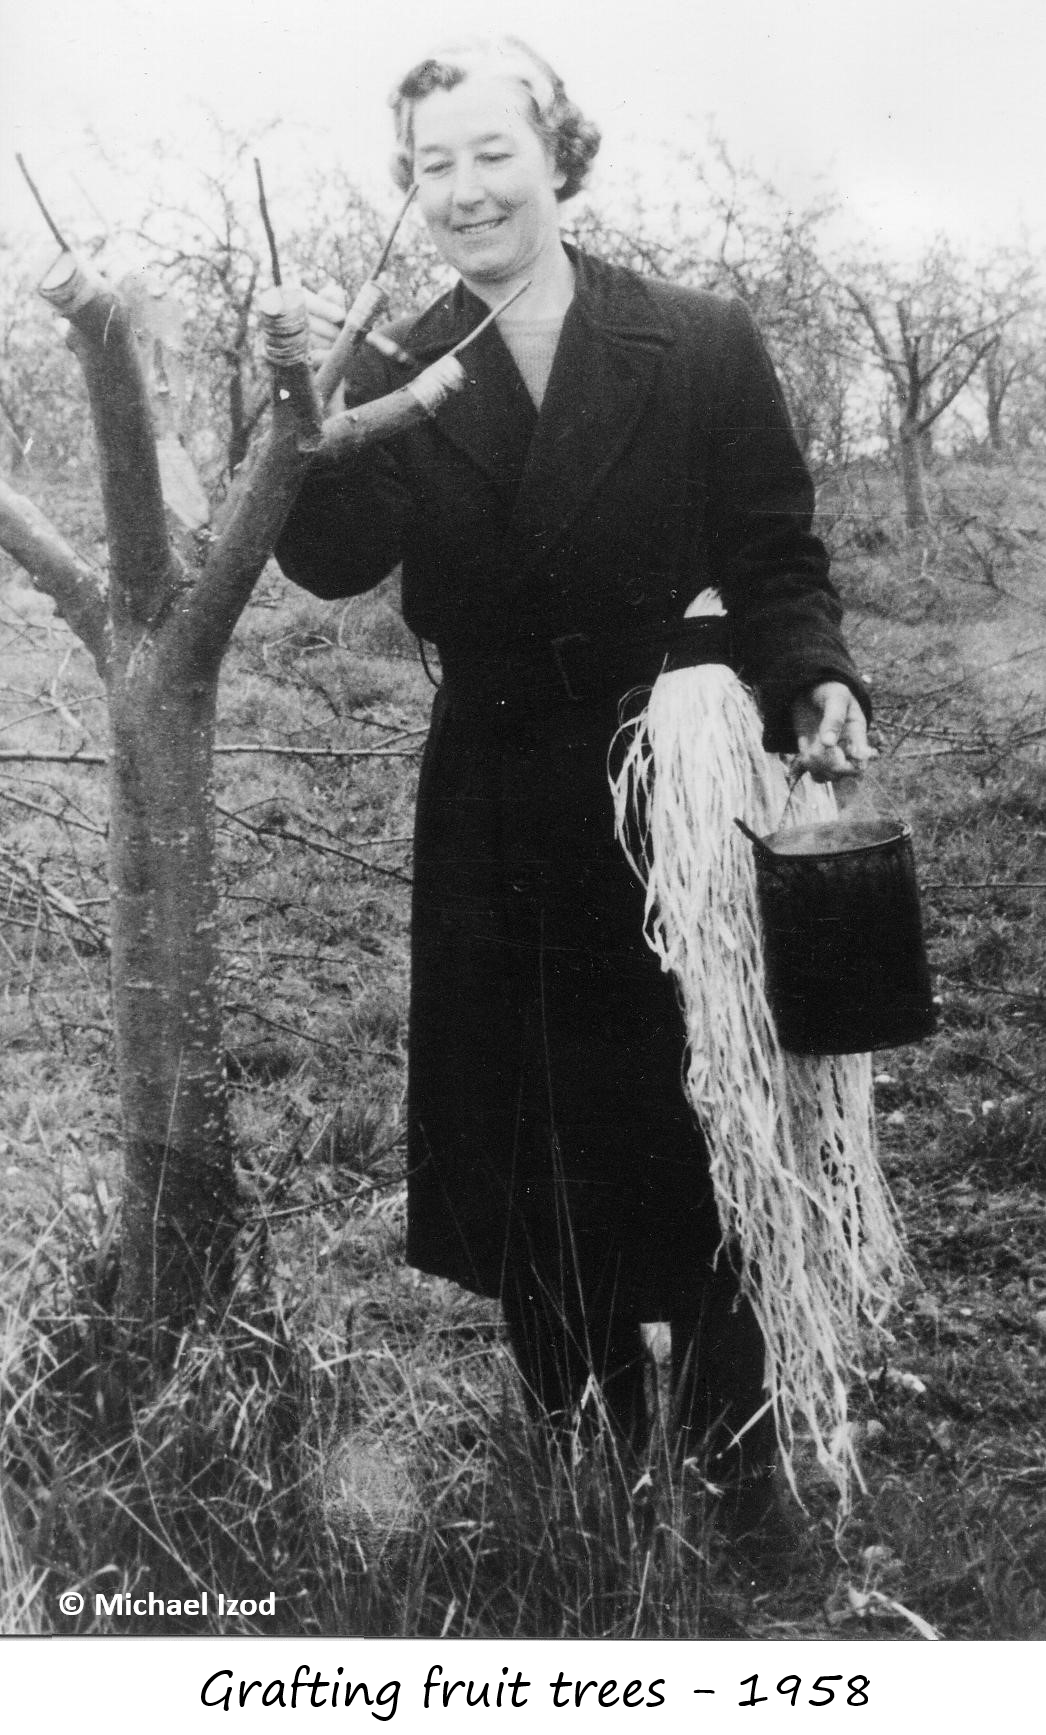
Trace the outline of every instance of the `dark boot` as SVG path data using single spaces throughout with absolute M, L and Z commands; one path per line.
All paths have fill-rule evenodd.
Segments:
M 692 1313 L 673 1316 L 670 1322 L 672 1345 L 672 1407 L 678 1459 L 697 1458 L 709 1483 L 740 1500 L 741 1490 L 758 1490 L 772 1472 L 777 1460 L 776 1432 L 764 1389 L 765 1346 L 754 1313 L 740 1290 L 738 1277 L 722 1252 L 710 1269 L 700 1303 Z
M 645 1397 L 645 1359 L 639 1323 L 616 1316 L 583 1318 L 580 1308 L 571 1308 L 572 1319 L 563 1307 L 539 1291 L 537 1284 L 522 1282 L 506 1288 L 502 1300 L 507 1334 L 521 1373 L 528 1411 L 563 1442 L 570 1436 L 578 1418 L 582 1435 L 596 1430 L 601 1407 L 617 1440 L 633 1454 L 641 1454 L 647 1439 L 648 1421 Z M 587 1405 L 578 1413 L 590 1379 L 597 1385 L 602 1405 Z

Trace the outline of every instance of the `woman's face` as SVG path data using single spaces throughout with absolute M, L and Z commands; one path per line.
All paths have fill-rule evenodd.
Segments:
M 555 170 L 549 151 L 528 118 L 526 93 L 511 78 L 476 74 L 448 91 L 436 90 L 415 104 L 413 112 L 414 169 L 420 207 L 439 253 L 466 279 L 481 285 L 507 285 L 532 273 L 541 258 L 560 246 L 557 190 L 564 176 Z

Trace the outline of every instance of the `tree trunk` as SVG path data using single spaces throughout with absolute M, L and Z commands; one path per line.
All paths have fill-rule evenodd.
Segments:
M 245 396 L 243 379 L 242 360 L 235 352 L 230 352 L 229 403 L 229 436 L 227 444 L 227 465 L 229 477 L 234 477 L 246 457 L 254 424 L 248 424 L 245 415 Z
M 65 252 L 40 287 L 71 323 L 73 344 L 86 378 L 97 440 L 111 560 L 107 588 L 28 501 L 0 481 L 0 542 L 25 566 L 91 651 L 108 692 L 111 747 L 110 863 L 112 988 L 117 1070 L 125 1133 L 119 1314 L 157 1354 L 209 1299 L 219 1298 L 230 1266 L 235 1219 L 234 1161 L 222 1051 L 220 954 L 214 844 L 213 753 L 217 687 L 223 654 L 315 453 L 351 451 L 425 417 L 468 377 L 452 355 L 443 357 L 408 388 L 322 424 L 321 402 L 308 362 L 305 306 L 277 290 L 262 298 L 261 312 L 273 377 L 272 421 L 268 436 L 234 485 L 200 571 L 171 544 L 149 397 L 134 330 L 122 298 Z M 368 283 L 318 376 L 320 392 L 330 395 L 348 354 L 381 311 L 381 294 Z
M 930 530 L 931 521 L 922 462 L 921 435 L 917 426 L 905 419 L 899 429 L 899 456 L 904 495 L 906 526 L 912 535 L 924 535 Z
M 986 389 L 986 413 L 988 446 L 995 455 L 1003 452 L 1005 445 L 1002 427 L 1002 408 L 1005 391 L 1000 372 L 990 357 L 985 371 Z
M 221 1043 L 221 965 L 215 873 L 212 772 L 216 679 L 194 680 L 179 656 L 155 644 L 142 646 L 110 684 L 111 776 L 110 865 L 113 1018 L 125 1137 L 121 1248 L 121 1306 L 128 1321 L 181 1327 L 208 1295 L 220 1295 L 234 1229 L 235 1182 Z

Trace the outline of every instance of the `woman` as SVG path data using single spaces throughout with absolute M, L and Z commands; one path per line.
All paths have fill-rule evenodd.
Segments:
M 527 285 L 509 312 L 465 352 L 470 383 L 428 422 L 338 470 L 310 476 L 276 552 L 287 576 L 322 597 L 346 597 L 376 584 L 401 560 L 406 623 L 438 647 L 443 671 L 421 774 L 417 811 L 408 1102 L 410 1263 L 500 1299 L 532 1409 L 562 1431 L 595 1383 L 621 1441 L 640 1446 L 645 1429 L 640 1321 L 669 1320 L 682 1448 L 706 1451 L 710 1473 L 742 1506 L 766 1487 L 775 1452 L 768 1416 L 736 1435 L 763 1407 L 763 1342 L 720 1243 L 703 1142 L 680 1086 L 684 1035 L 673 988 L 643 940 L 643 897 L 615 841 L 606 763 L 625 695 L 656 678 L 670 638 L 695 594 L 714 585 L 727 608 L 735 663 L 759 697 L 769 749 L 790 752 L 819 780 L 859 771 L 867 757 L 864 692 L 844 648 L 823 545 L 811 534 L 812 492 L 771 366 L 743 305 L 614 268 L 563 244 L 558 205 L 578 190 L 599 142 L 549 67 L 515 39 L 455 49 L 419 63 L 394 92 L 400 184 L 413 182 L 433 242 L 461 280 L 422 315 L 394 328 L 410 366 L 363 351 L 348 386 L 350 402 L 385 394 L 452 347 L 515 289 Z

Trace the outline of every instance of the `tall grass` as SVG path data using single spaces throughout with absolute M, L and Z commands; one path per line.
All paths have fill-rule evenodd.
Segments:
M 292 1633 L 615 1636 L 697 1633 L 717 1618 L 707 1587 L 710 1537 L 703 1486 L 694 1464 L 675 1468 L 661 1436 L 643 1473 L 622 1463 L 606 1425 L 561 1453 L 530 1426 L 491 1326 L 477 1320 L 469 1349 L 446 1321 L 442 1354 L 438 1335 L 382 1339 L 355 1350 L 344 1336 L 296 1325 L 264 1296 L 257 1272 L 245 1275 L 224 1314 L 186 1333 L 171 1368 L 159 1374 L 120 1348 L 106 1301 L 88 1291 L 90 1255 L 55 1233 L 51 1271 L 77 1271 L 80 1289 L 62 1295 L 52 1280 L 26 1299 L 4 1352 L 2 1445 L 8 1487 L 17 1499 L 19 1542 L 10 1526 L 3 1563 L 6 1631 L 163 1632 L 200 1630 L 197 1615 L 125 1614 L 112 1597 L 199 1598 L 203 1591 L 276 1598 L 275 1614 L 230 1622 L 232 1630 Z M 83 1614 L 67 1620 L 55 1611 L 58 1591 L 73 1588 L 87 1598 Z

